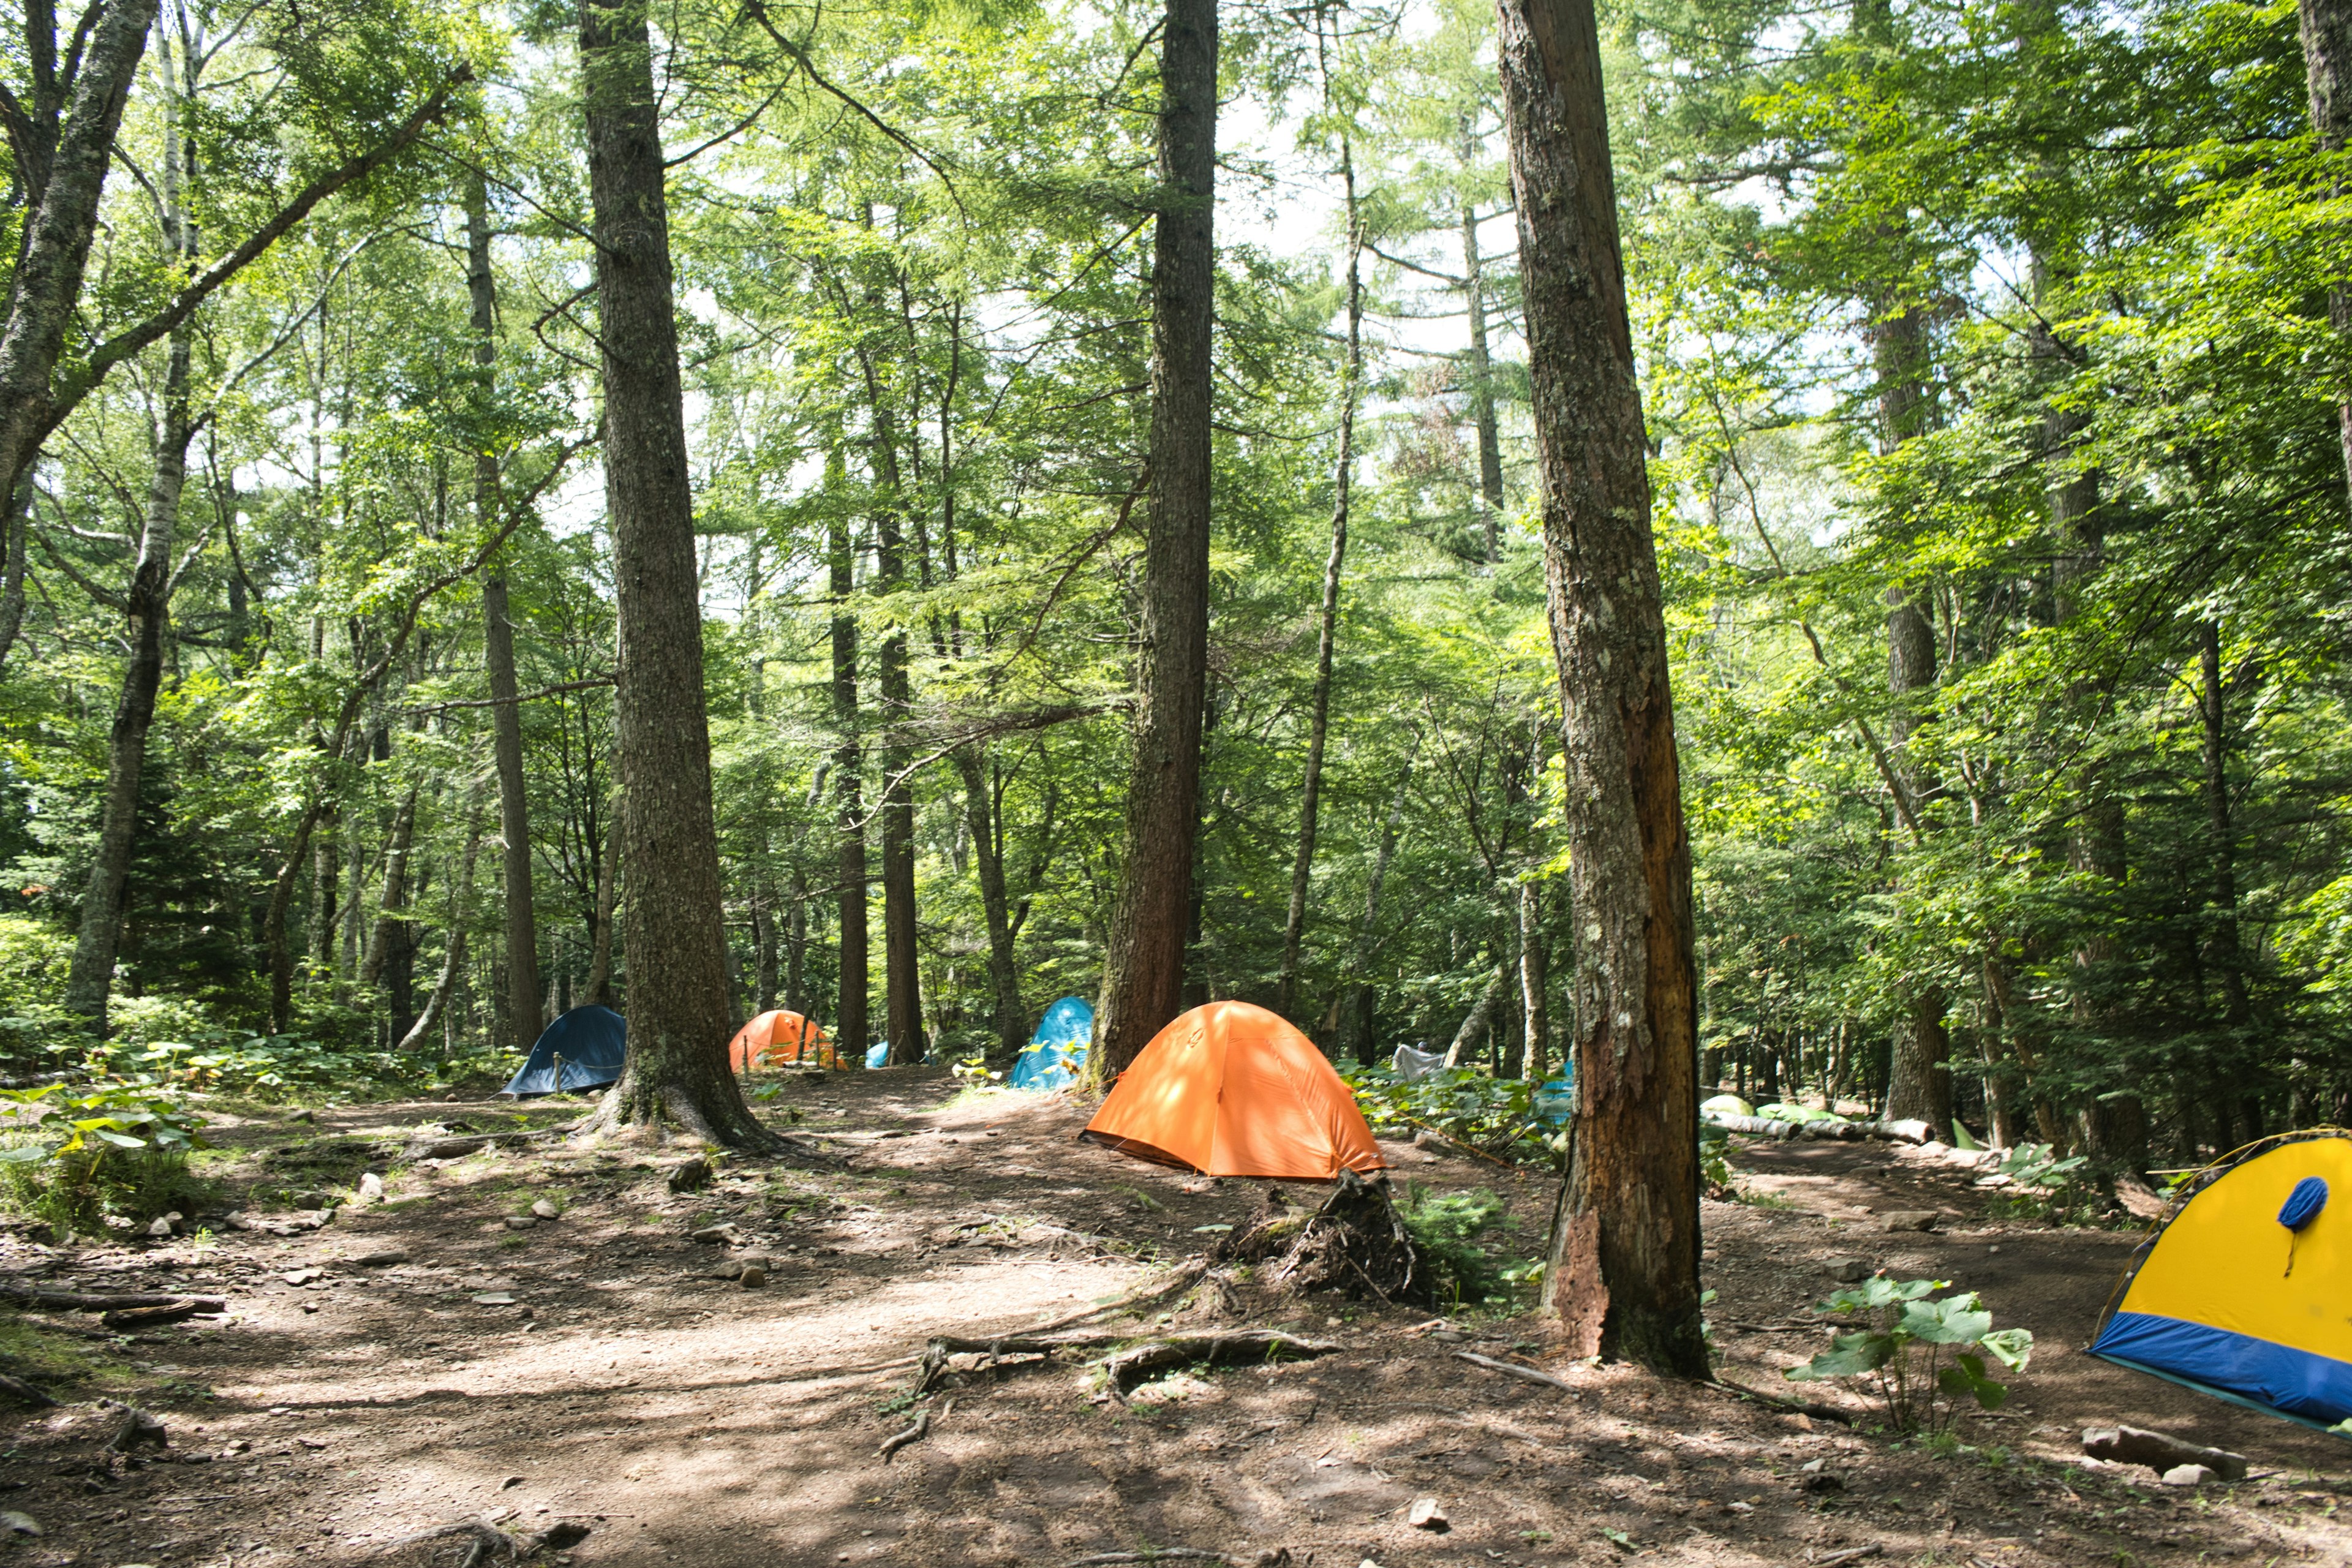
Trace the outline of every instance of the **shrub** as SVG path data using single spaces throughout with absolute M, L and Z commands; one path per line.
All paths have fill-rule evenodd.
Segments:
M 1398 1210 L 1427 1274 L 1426 1286 L 1437 1299 L 1475 1303 L 1498 1297 L 1513 1283 L 1504 1262 L 1475 1239 L 1493 1226 L 1505 1212 L 1502 1199 L 1486 1188 L 1434 1195 L 1421 1183 L 1411 1183 Z
M 1522 1079 L 1495 1079 L 1474 1068 L 1440 1068 L 1413 1082 L 1403 1082 L 1385 1067 L 1360 1067 L 1343 1072 L 1367 1120 L 1376 1131 L 1426 1130 L 1498 1158 L 1526 1163 L 1551 1163 L 1557 1152 L 1532 1105 L 1535 1085 Z
M 1997 1330 L 1974 1292 L 1929 1300 L 1934 1292 L 1948 1289 L 1949 1281 L 1916 1280 L 1898 1282 L 1880 1276 L 1833 1294 L 1813 1310 L 1860 1325 L 1833 1334 L 1831 1349 L 1783 1373 L 1790 1381 L 1863 1378 L 1885 1407 L 1891 1423 L 1901 1432 L 1942 1432 L 1949 1426 L 1964 1396 L 1989 1412 L 2005 1402 L 2008 1388 L 1987 1373 L 1988 1359 L 2013 1372 L 2025 1370 L 2033 1336 L 2025 1329 Z
M 0 1090 L 0 1104 L 11 1105 L 16 1116 L 0 1144 L 0 1202 L 67 1230 L 100 1227 L 111 1217 L 136 1222 L 193 1202 L 196 1188 L 187 1168 L 190 1151 L 205 1146 L 195 1120 L 164 1087 L 149 1079 L 71 1090 L 55 1083 L 34 1090 Z
M 64 992 L 74 945 L 73 938 L 43 922 L 19 915 L 0 915 L 0 1014 L 15 1016 L 59 1001 Z

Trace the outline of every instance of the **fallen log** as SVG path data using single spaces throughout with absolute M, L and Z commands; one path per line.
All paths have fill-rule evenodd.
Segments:
M 1858 1419 L 1855 1414 L 1819 1402 L 1785 1398 L 1717 1375 L 1710 1380 L 1702 1380 L 1702 1384 L 1740 1398 L 1748 1399 L 1787 1413 L 1802 1415 L 1811 1418 L 1833 1420 L 1852 1426 Z
M 103 1312 L 146 1308 L 188 1305 L 192 1313 L 217 1313 L 226 1310 L 226 1301 L 219 1298 L 190 1297 L 183 1294 L 131 1292 L 110 1294 L 64 1291 L 0 1283 L 0 1300 L 26 1305 L 92 1312 Z
M 205 1310 L 198 1300 L 191 1299 L 183 1299 L 157 1305 L 113 1310 L 101 1314 L 100 1321 L 108 1328 L 128 1331 L 145 1327 L 159 1326 L 183 1321 Z
M 58 1402 L 41 1390 L 20 1379 L 0 1373 L 0 1393 L 13 1396 L 36 1408 L 53 1408 Z
M 1050 1355 L 1057 1351 L 1108 1349 L 1133 1342 L 1134 1336 L 1112 1334 L 1013 1334 L 992 1339 L 938 1336 L 929 1342 L 921 1362 L 922 1371 L 913 1393 L 919 1397 L 927 1393 L 936 1379 L 945 1371 L 948 1359 L 957 1353 L 981 1354 L 994 1358 L 1009 1355 Z
M 1128 1387 L 1153 1372 L 1168 1367 L 1206 1362 L 1263 1362 L 1286 1354 L 1307 1358 L 1336 1352 L 1344 1347 L 1333 1342 L 1304 1340 L 1277 1331 L 1249 1330 L 1232 1332 L 1178 1335 L 1152 1340 L 1113 1354 L 1103 1363 L 1114 1390 L 1123 1396 Z
M 1490 1370 L 1556 1388 L 1573 1395 L 1579 1393 L 1574 1385 L 1554 1374 L 1534 1368 L 1465 1351 L 1452 1352 L 1454 1358 Z
M 2125 1426 L 2086 1428 L 2081 1443 L 2085 1454 L 2109 1462 L 2146 1466 L 2160 1473 L 2183 1465 L 2201 1465 L 2227 1480 L 2246 1479 L 2250 1461 L 2243 1456 L 2220 1448 L 2200 1446 L 2162 1433 Z

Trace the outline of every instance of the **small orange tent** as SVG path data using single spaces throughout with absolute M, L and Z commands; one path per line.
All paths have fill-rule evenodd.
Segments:
M 1350 1090 L 1309 1038 L 1276 1014 L 1247 1003 L 1213 1002 L 1183 1014 L 1160 1031 L 1121 1077 L 1082 1136 L 1134 1157 L 1214 1175 L 1330 1181 L 1345 1167 L 1365 1174 L 1386 1164 Z
M 730 1068 L 737 1071 L 805 1062 L 830 1068 L 839 1066 L 832 1043 L 822 1028 L 797 1013 L 773 1009 L 755 1016 L 734 1036 L 728 1047 Z

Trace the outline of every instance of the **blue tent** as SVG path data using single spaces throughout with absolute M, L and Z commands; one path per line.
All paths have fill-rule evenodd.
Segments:
M 1069 1087 L 1086 1058 L 1094 1024 L 1094 1012 L 1089 1003 L 1076 996 L 1066 996 L 1047 1009 L 1030 1045 L 1017 1058 L 1008 1082 L 1011 1088 L 1045 1092 Z
M 625 1020 L 611 1008 L 591 1005 L 563 1013 L 539 1037 L 523 1066 L 501 1092 L 517 1098 L 604 1086 L 619 1078 L 625 1059 Z
M 866 1068 L 881 1068 L 888 1065 L 889 1042 L 885 1040 L 873 1044 L 865 1055 L 864 1062 Z M 918 1065 L 929 1062 L 930 1058 L 928 1053 Z

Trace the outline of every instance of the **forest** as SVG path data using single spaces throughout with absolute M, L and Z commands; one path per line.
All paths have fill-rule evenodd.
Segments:
M 2352 1251 L 2352 0 L 940 0 L 827 7 L 799 0 L 16 0 L 0 16 L 0 1536 L 30 1567 L 572 1563 L 1437 1568 L 1663 1562 L 2055 1568 L 2346 1557 Z
M 1646 508 L 1673 710 L 1654 710 L 1686 823 L 1701 1091 L 1852 1107 L 2085 1155 L 2126 1178 L 2352 1112 L 2341 962 L 2352 942 L 2344 613 L 2352 437 L 2352 235 L 2345 194 L 2352 23 L 2338 2 L 1604 0 L 1592 25 L 1633 389 L 1595 356 L 1541 353 L 1543 302 L 1591 258 L 1549 244 L 1512 167 L 1509 38 L 1478 0 L 1299 5 L 446 7 L 433 0 L 100 0 L 74 21 L 30 0 L 5 40 L 11 312 L 0 354 L 0 464 L 11 471 L 0 616 L 0 1040 L 14 1083 L 98 1070 L 221 1083 L 438 1084 L 503 1074 L 550 1018 L 593 1001 L 710 1037 L 779 1005 L 892 1061 L 1009 1061 L 1055 997 L 1099 995 L 1112 1066 L 1184 1005 L 1237 997 L 1278 1010 L 1343 1062 L 1416 1047 L 1540 1081 L 1606 1026 L 1614 926 L 1594 824 L 1621 811 L 1575 738 L 1617 665 L 1576 644 L 1559 536 L 1575 504 Z

